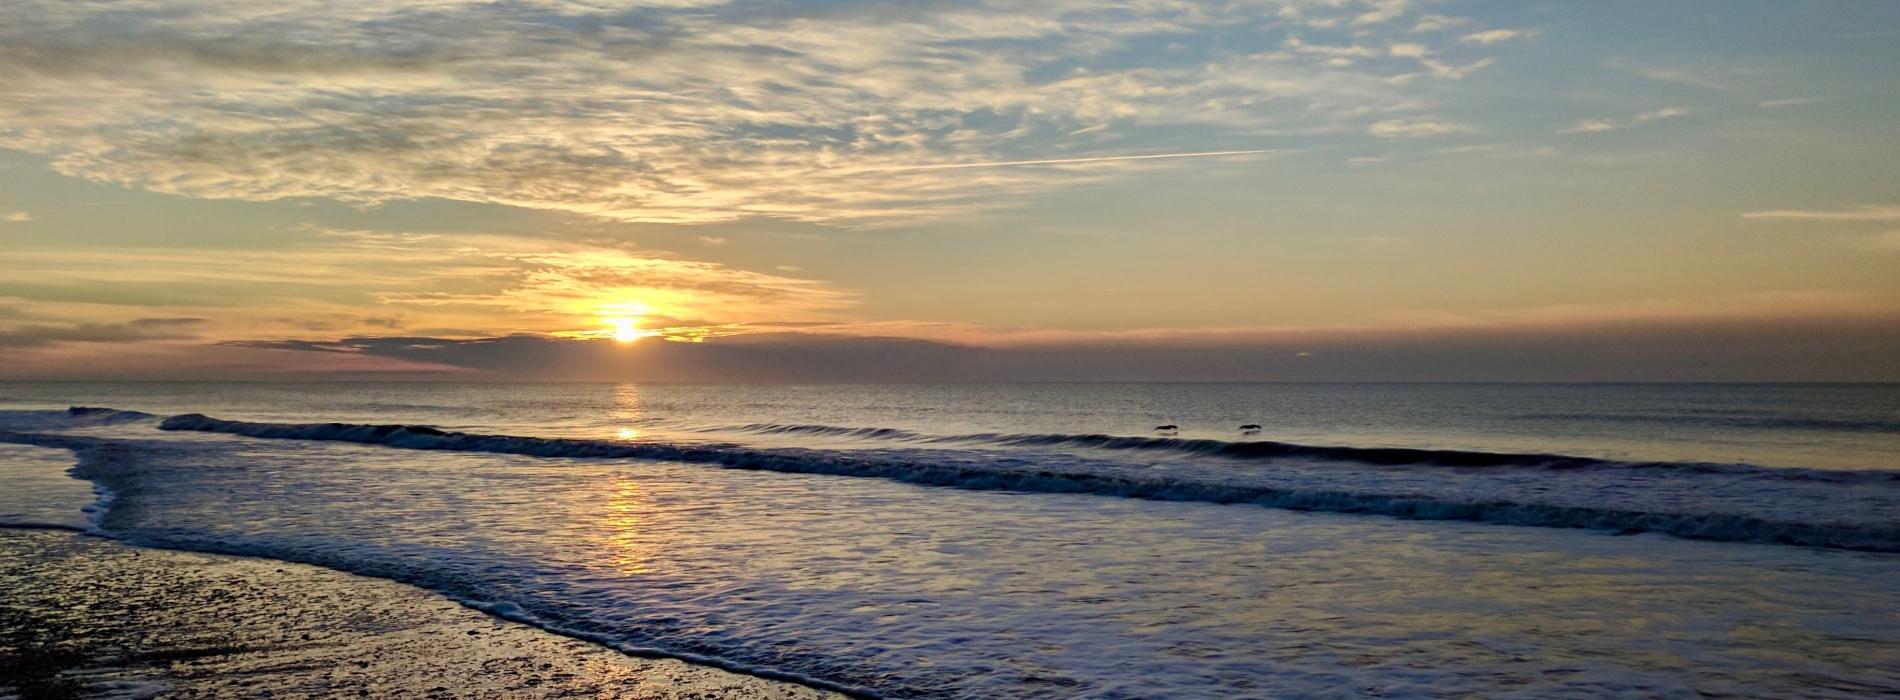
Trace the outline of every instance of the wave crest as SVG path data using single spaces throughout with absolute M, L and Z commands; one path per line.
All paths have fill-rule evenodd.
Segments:
M 826 425 L 758 423 L 710 428 L 704 432 L 734 432 L 759 435 L 809 435 L 920 444 L 963 444 L 980 446 L 1074 448 L 1163 453 L 1188 457 L 1211 457 L 1248 461 L 1305 460 L 1392 467 L 1510 468 L 1552 470 L 1613 469 L 1618 470 L 1662 469 L 1671 471 L 1716 473 L 1782 480 L 1847 481 L 1900 481 L 1900 473 L 1831 471 L 1795 468 L 1769 468 L 1750 465 L 1697 462 L 1626 461 L 1548 453 L 1523 453 L 1444 449 L 1315 445 L 1262 440 L 1232 441 L 1193 438 L 1120 436 L 1104 434 L 1027 433 L 976 433 L 953 435 L 934 435 L 893 428 L 864 428 Z
M 133 422 L 157 418 L 156 415 L 139 411 L 109 408 L 105 407 L 71 406 L 65 410 L 65 416 L 97 423 L 112 423 Z

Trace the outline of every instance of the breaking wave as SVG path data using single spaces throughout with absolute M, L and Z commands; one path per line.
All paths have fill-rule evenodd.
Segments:
M 27 431 L 49 430 L 54 431 L 131 423 L 153 420 L 159 416 L 144 412 L 100 407 L 72 406 L 63 410 L 0 410 L 0 430 Z
M 1099 434 L 1027 433 L 977 433 L 953 435 L 934 435 L 892 428 L 862 428 L 823 425 L 762 423 L 709 428 L 703 432 L 734 432 L 759 435 L 805 435 L 888 441 L 923 445 L 956 444 L 978 446 L 1072 448 L 1149 452 L 1185 457 L 1211 457 L 1250 461 L 1297 460 L 1351 463 L 1376 466 L 1427 466 L 1473 468 L 1663 470 L 1730 474 L 1779 480 L 1850 481 L 1900 481 L 1900 473 L 1776 468 L 1739 464 L 1692 462 L 1625 461 L 1556 454 L 1410 448 L 1312 445 L 1262 440 L 1248 441 L 1162 437 L 1136 437 Z
M 138 411 L 101 407 L 71 406 L 64 411 L 67 417 L 99 424 L 108 424 L 140 421 L 154 419 L 157 415 Z
M 1392 493 L 1334 487 L 1315 488 L 1214 479 L 1135 468 L 1106 469 L 1021 457 L 950 451 L 871 452 L 527 437 L 453 432 L 422 425 L 325 423 L 297 424 L 230 421 L 195 413 L 164 419 L 161 430 L 212 432 L 262 438 L 349 442 L 412 449 L 498 453 L 540 457 L 662 460 L 791 473 L 885 478 L 908 483 L 968 489 L 1087 494 L 1160 500 L 1242 503 L 1298 510 L 1600 530 L 1629 534 L 1654 531 L 1694 539 L 1785 544 L 1900 553 L 1900 526 L 1890 522 L 1859 523 L 1795 521 L 1729 512 L 1676 512 L 1450 495 Z M 1563 456 L 1404 449 L 1326 447 L 1267 442 L 1255 443 L 1082 435 L 976 435 L 935 437 L 876 428 L 880 436 L 915 442 L 959 441 L 990 444 L 1089 447 L 1248 458 L 1293 457 L 1351 461 L 1376 466 L 1413 465 L 1584 469 L 1671 466 L 1694 473 L 1705 468 L 1759 478 L 1850 481 L 1850 487 L 1894 485 L 1896 474 L 1772 469 L 1742 465 L 1632 464 Z M 758 426 L 758 430 L 833 430 L 826 426 Z

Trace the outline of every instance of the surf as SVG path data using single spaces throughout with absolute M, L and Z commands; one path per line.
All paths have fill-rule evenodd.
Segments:
M 1141 499 L 1255 505 L 1294 510 L 1608 531 L 1620 534 L 1655 532 L 1692 539 L 1781 544 L 1880 552 L 1900 552 L 1900 528 L 1889 524 L 1788 521 L 1730 512 L 1670 512 L 1602 506 L 1558 505 L 1473 496 L 1465 498 L 1220 482 L 1155 473 L 1077 469 L 1031 458 L 1000 458 L 991 454 L 879 452 L 618 441 L 464 433 L 424 425 L 332 423 L 291 424 L 223 420 L 198 413 L 164 418 L 160 430 L 220 433 L 254 438 L 346 442 L 406 449 L 496 453 L 549 458 L 655 460 L 790 473 L 879 478 L 914 484 L 972 490 L 1086 494 Z M 1170 450 L 1193 454 L 1240 452 L 1243 456 L 1322 455 L 1380 466 L 1400 464 L 1558 468 L 1629 468 L 1602 460 L 1448 451 L 1315 447 L 1266 442 L 1261 448 L 1250 443 L 1099 436 L 1024 436 L 958 436 L 973 442 Z M 1768 478 L 1814 478 L 1807 472 L 1736 466 L 1726 468 Z M 1892 484 L 1895 475 L 1876 473 L 1833 473 L 1826 478 Z

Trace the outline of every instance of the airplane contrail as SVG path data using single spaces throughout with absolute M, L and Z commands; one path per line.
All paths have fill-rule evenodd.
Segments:
M 1072 164 L 1118 161 L 1252 155 L 1278 152 L 1272 148 L 1271 149 L 1239 150 L 1157 154 L 1050 159 L 939 164 L 877 168 L 867 168 L 860 172 L 883 172 L 997 167 Z

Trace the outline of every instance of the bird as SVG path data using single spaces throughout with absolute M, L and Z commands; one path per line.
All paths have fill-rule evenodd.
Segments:
M 1178 425 L 1172 424 L 1157 425 L 1154 430 L 1159 433 L 1172 434 L 1179 431 Z
M 1244 435 L 1250 435 L 1259 433 L 1262 429 L 1262 425 L 1249 423 L 1239 426 L 1238 430 Z

